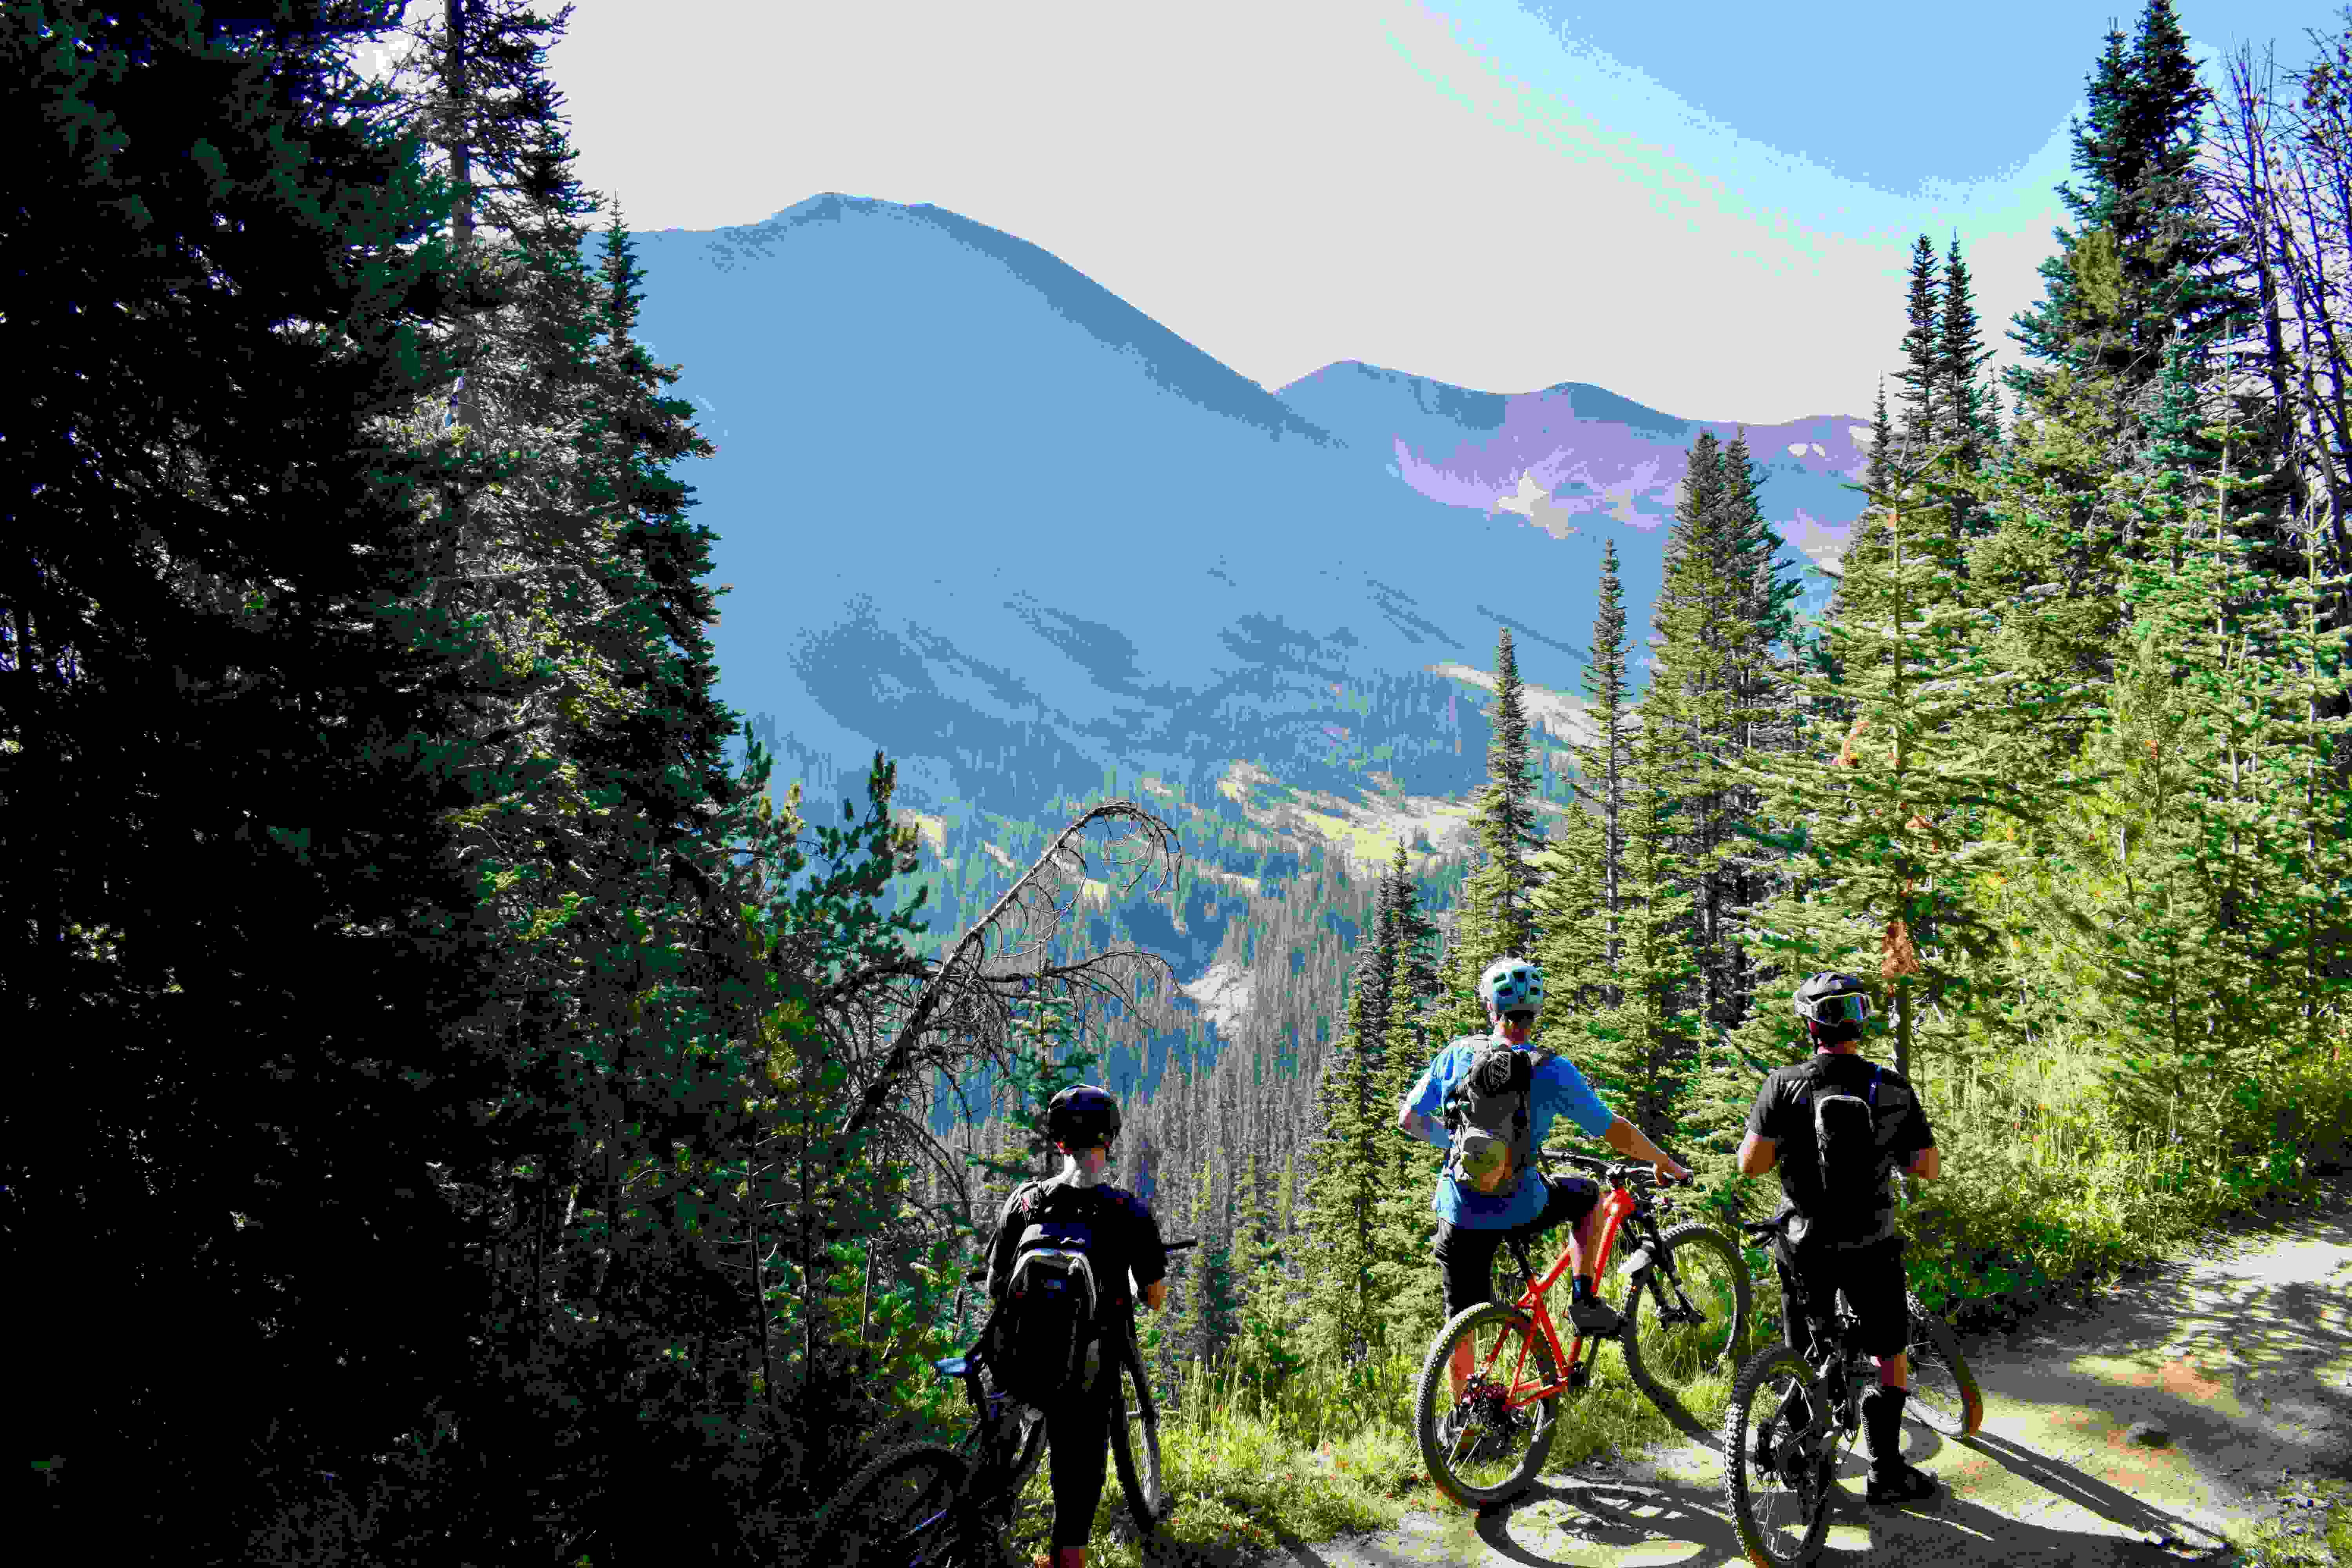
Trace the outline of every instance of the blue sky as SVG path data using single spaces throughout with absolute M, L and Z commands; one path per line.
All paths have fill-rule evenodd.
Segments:
M 2111 14 L 2130 29 L 2137 5 L 1995 2 L 1953 8 L 1835 3 L 1797 8 L 1540 0 L 1197 0 L 1181 8 L 1063 2 L 802 5 L 761 0 L 581 0 L 550 64 L 566 95 L 585 184 L 620 198 L 635 226 L 701 228 L 755 222 L 820 190 L 940 205 L 1040 244 L 1244 374 L 1276 387 L 1339 359 L 1359 359 L 1495 392 L 1586 380 L 1687 418 L 1767 421 L 1866 410 L 1876 377 L 1892 367 L 1911 237 L 1961 238 L 1994 339 L 2038 294 L 2074 114 Z M 2177 12 L 2201 53 L 2275 38 L 2289 60 L 2331 8 L 2269 0 L 2180 0 Z

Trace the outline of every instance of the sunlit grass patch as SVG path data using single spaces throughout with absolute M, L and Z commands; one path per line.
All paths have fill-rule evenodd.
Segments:
M 2282 1513 L 2231 1533 L 2243 1568 L 2352 1568 L 2352 1490 L 2340 1481 L 2329 1479 L 2293 1486 L 2281 1500 L 2287 1505 Z

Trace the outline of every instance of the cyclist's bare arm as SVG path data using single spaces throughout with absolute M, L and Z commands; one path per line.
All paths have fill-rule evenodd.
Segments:
M 1417 1112 L 1409 1101 L 1401 1106 L 1397 1124 L 1400 1130 L 1425 1142 L 1443 1142 L 1439 1125 L 1434 1119 Z
M 1690 1172 L 1659 1149 L 1638 1130 L 1621 1116 L 1616 1117 L 1601 1135 L 1603 1141 L 1622 1154 L 1650 1163 L 1663 1178 L 1669 1176 L 1676 1180 L 1688 1180 Z
M 1938 1178 L 1940 1172 L 1939 1152 L 1936 1146 L 1930 1145 L 1916 1152 L 1904 1167 L 1907 1173 L 1919 1179 L 1931 1181 Z
M 1777 1142 L 1773 1140 L 1762 1138 L 1751 1131 L 1746 1134 L 1737 1152 L 1737 1164 L 1742 1174 L 1753 1177 L 1768 1173 L 1775 1165 L 1777 1159 Z
M 1163 1279 L 1144 1287 L 1141 1292 L 1141 1303 L 1147 1310 L 1159 1311 L 1164 1304 L 1167 1292 L 1167 1281 Z

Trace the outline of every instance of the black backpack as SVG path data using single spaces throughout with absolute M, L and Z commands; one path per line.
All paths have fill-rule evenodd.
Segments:
M 1538 1066 L 1552 1058 L 1553 1052 L 1523 1050 L 1489 1037 L 1475 1055 L 1469 1068 L 1449 1086 L 1441 1114 L 1442 1123 L 1454 1134 L 1445 1169 L 1459 1181 L 1489 1196 L 1508 1196 L 1516 1192 L 1522 1176 L 1533 1163 L 1530 1106 L 1532 1077 Z
M 1876 1109 L 1884 1069 L 1874 1065 L 1865 1096 L 1817 1088 L 1811 1099 L 1816 1175 L 1813 1191 L 1802 1194 L 1798 1205 L 1805 1219 L 1802 1240 L 1811 1248 L 1866 1245 L 1877 1240 L 1886 1212 L 1885 1179 L 1891 1164 L 1881 1147 Z
M 1096 1275 L 1099 1205 L 1087 1191 L 1070 1188 L 1057 1180 L 1034 1189 L 1024 1204 L 1025 1222 L 989 1340 L 988 1362 L 998 1385 L 1015 1399 L 1042 1407 L 1086 1385 L 1098 1362 L 1096 1322 L 1104 1294 Z

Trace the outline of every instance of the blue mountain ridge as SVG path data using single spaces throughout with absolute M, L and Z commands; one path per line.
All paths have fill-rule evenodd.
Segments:
M 1561 692 L 1577 689 L 1602 537 L 1617 540 L 1637 626 L 1654 595 L 1664 531 L 1624 499 L 1559 536 L 1487 500 L 1449 503 L 1399 480 L 1396 443 L 1455 456 L 1518 420 L 1521 402 L 1364 367 L 1333 366 L 1276 395 L 1240 375 L 1036 246 L 940 208 L 826 194 L 742 227 L 638 235 L 646 283 L 640 332 L 658 358 L 676 364 L 719 456 L 680 469 L 716 533 L 715 577 L 734 584 L 714 634 L 725 699 L 769 725 L 784 754 L 778 772 L 856 775 L 877 747 L 898 761 L 902 805 L 961 800 L 1027 816 L 1057 792 L 1091 793 L 1112 767 L 1205 784 L 1237 758 L 1315 787 L 1360 789 L 1363 752 L 1379 744 L 1400 788 L 1457 794 L 1484 764 L 1422 721 L 1433 665 L 1488 666 L 1499 623 L 1514 626 L 1524 679 Z M 1560 386 L 1569 433 L 1676 449 L 1685 425 L 1593 387 Z M 1384 712 L 1415 733 L 1378 733 Z

